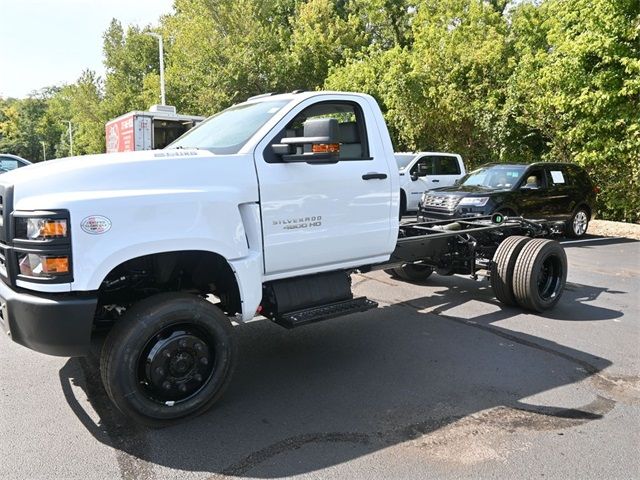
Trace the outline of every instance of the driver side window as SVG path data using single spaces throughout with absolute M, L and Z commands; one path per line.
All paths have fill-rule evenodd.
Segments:
M 287 124 L 284 130 L 279 133 L 275 140 L 269 143 L 278 143 L 284 138 L 304 136 L 305 121 L 330 118 L 338 120 L 338 126 L 340 146 L 340 151 L 339 155 L 340 161 L 347 160 L 370 160 L 366 129 L 363 114 L 359 105 L 354 102 L 325 101 L 316 103 L 306 108 Z M 279 161 L 276 157 L 267 151 L 264 156 L 267 163 L 275 163 Z M 297 154 L 303 153 L 303 147 L 299 146 Z M 310 146 L 304 146 L 305 151 L 310 151 Z
M 423 177 L 428 175 L 432 175 L 434 171 L 435 163 L 434 158 L 426 156 L 419 159 L 413 167 L 411 168 L 410 175 L 415 175 L 419 177 Z

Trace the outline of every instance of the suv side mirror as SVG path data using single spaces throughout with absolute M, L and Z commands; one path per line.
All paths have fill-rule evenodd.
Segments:
M 417 181 L 419 178 L 418 174 L 414 172 L 414 173 L 411 174 L 410 177 L 412 181 Z
M 338 163 L 340 150 L 338 120 L 331 118 L 323 118 L 319 119 L 307 120 L 303 126 L 303 137 L 288 137 L 282 138 L 281 143 L 272 145 L 273 152 L 277 155 L 281 156 L 283 162 L 288 163 L 304 162 L 309 163 Z M 304 153 L 295 153 L 298 146 L 303 146 Z

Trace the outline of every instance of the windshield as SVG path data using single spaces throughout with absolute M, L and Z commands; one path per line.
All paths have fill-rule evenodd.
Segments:
M 167 146 L 168 149 L 179 148 L 194 148 L 205 149 L 217 154 L 236 154 L 250 138 L 290 100 L 276 100 L 242 104 L 231 107 L 211 117 L 186 133 L 174 142 Z
M 398 165 L 399 170 L 401 170 L 407 167 L 410 162 L 414 159 L 416 155 L 414 154 L 394 154 L 395 158 Z
M 519 181 L 527 166 L 523 165 L 494 165 L 492 166 L 482 167 L 471 172 L 461 179 L 460 184 L 466 186 L 477 186 L 489 189 L 500 189 L 511 188 Z

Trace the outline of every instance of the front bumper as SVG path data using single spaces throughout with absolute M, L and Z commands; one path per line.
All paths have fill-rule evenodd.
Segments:
M 0 304 L 1 308 L 0 323 L 4 332 L 8 333 L 15 342 L 39 352 L 59 356 L 83 356 L 89 352 L 92 327 L 97 303 L 97 296 L 91 293 L 84 295 L 60 294 L 44 294 L 14 290 L 0 279 Z
M 453 220 L 463 218 L 471 218 L 491 215 L 493 209 L 484 207 L 476 208 L 470 207 L 472 208 L 458 208 L 452 211 L 438 210 L 420 208 L 418 212 L 417 220 L 423 222 L 434 220 Z

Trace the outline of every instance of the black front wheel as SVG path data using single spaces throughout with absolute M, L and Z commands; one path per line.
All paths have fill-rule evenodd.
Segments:
M 107 394 L 121 412 L 138 422 L 153 427 L 164 426 L 178 420 L 198 415 L 209 409 L 222 394 L 231 377 L 235 361 L 235 348 L 230 321 L 218 307 L 195 295 L 172 293 L 166 293 L 147 298 L 134 305 L 114 327 L 105 341 L 101 355 L 101 375 Z

